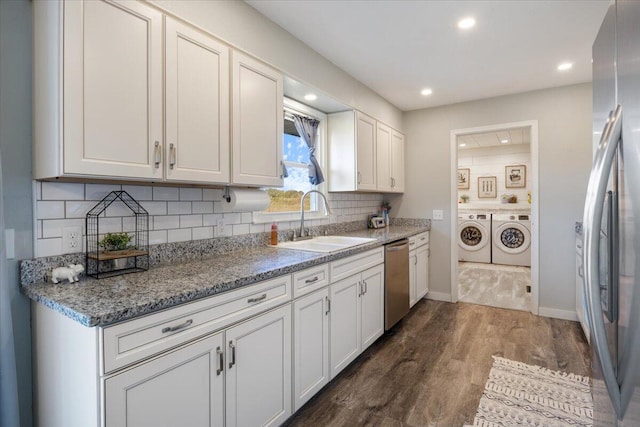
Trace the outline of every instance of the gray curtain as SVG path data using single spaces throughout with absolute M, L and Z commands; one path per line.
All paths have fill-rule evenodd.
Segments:
M 11 309 L 10 302 L 9 282 L 7 274 L 6 253 L 4 241 L 5 237 L 4 224 L 3 187 L 1 159 L 0 155 L 0 266 L 0 426 L 19 426 L 19 414 L 16 367 Z
M 324 182 L 324 177 L 319 164 L 315 156 L 317 135 L 318 126 L 320 122 L 318 120 L 293 114 L 294 122 L 296 129 L 309 148 L 310 156 L 309 171 L 308 173 L 310 182 L 315 185 L 318 185 Z

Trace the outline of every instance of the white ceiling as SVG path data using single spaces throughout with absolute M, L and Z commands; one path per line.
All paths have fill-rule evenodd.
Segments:
M 404 111 L 539 89 L 591 81 L 591 47 L 610 0 L 502 0 L 497 1 L 341 0 L 245 0 L 253 7 L 335 64 Z M 475 27 L 465 32 L 457 28 L 457 20 L 471 15 L 478 21 Z M 574 62 L 573 69 L 563 73 L 556 71 L 557 64 L 565 61 Z M 420 95 L 420 89 L 431 87 L 434 93 L 427 97 Z
M 480 148 L 494 146 L 517 145 L 530 143 L 530 127 L 523 127 L 521 128 L 514 128 L 502 131 L 481 133 L 458 136 L 457 140 L 459 149 L 467 149 Z M 503 141 L 508 141 L 505 143 L 501 142 Z M 463 146 L 460 144 L 466 144 Z

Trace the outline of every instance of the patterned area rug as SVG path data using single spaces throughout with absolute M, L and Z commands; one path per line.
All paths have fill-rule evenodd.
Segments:
M 593 426 L 593 405 L 590 390 L 590 378 L 548 369 L 494 356 L 494 362 L 487 381 L 473 425 L 477 427 L 532 426 L 556 427 L 575 426 Z

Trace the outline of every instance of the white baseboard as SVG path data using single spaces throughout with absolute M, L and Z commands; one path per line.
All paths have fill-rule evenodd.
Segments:
M 429 291 L 425 298 L 428 299 L 434 300 L 441 301 L 451 302 L 451 295 L 452 294 L 448 293 Z
M 539 307 L 538 312 L 539 316 L 561 319 L 575 321 L 579 320 L 575 311 L 569 310 L 564 310 L 552 308 L 543 307 Z

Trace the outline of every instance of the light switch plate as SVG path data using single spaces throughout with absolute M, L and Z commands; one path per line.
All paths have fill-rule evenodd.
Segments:
M 433 210 L 433 219 L 436 220 L 443 220 L 443 210 Z

